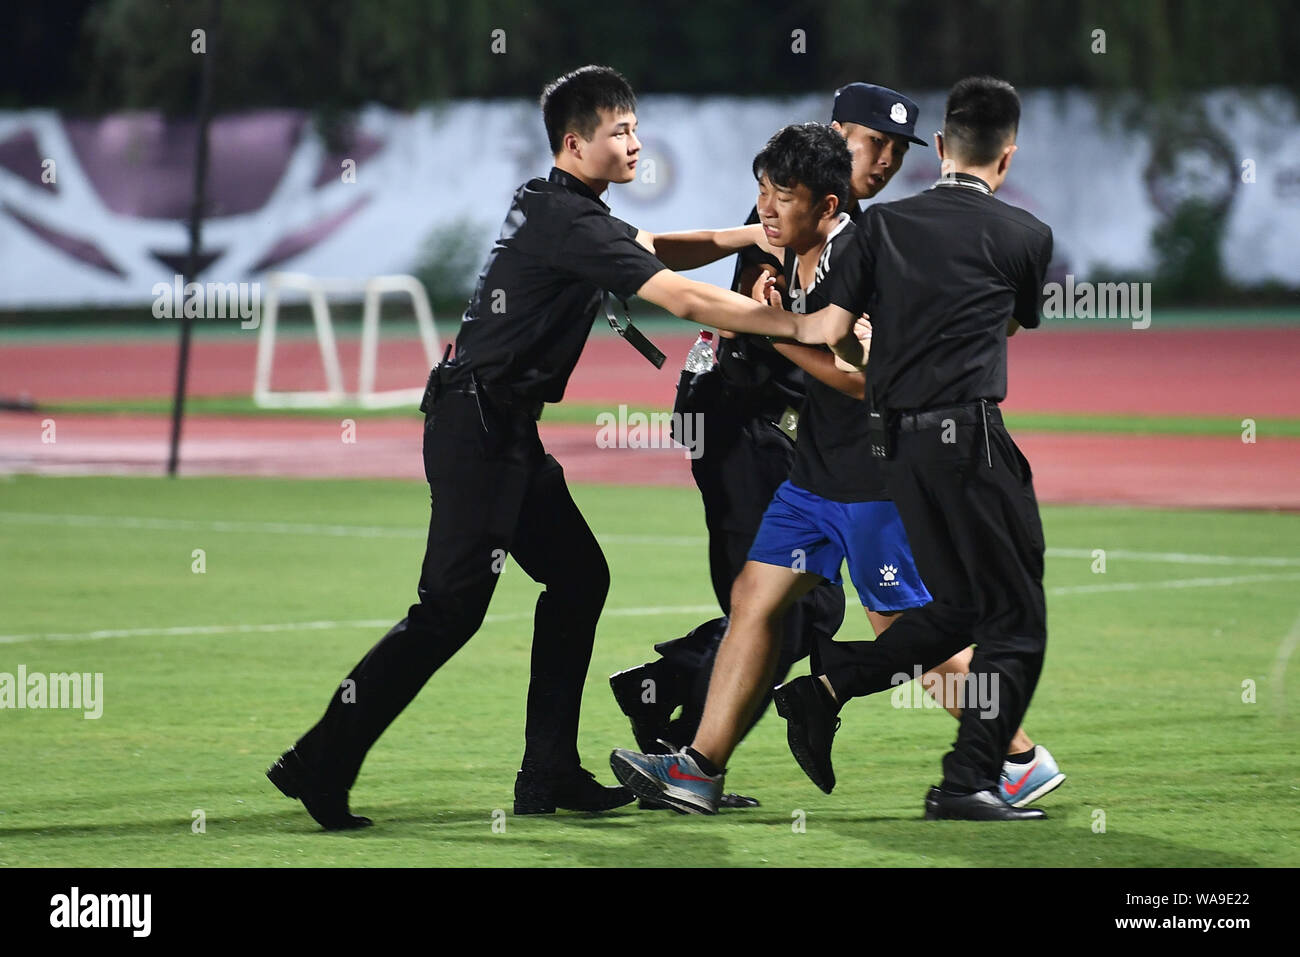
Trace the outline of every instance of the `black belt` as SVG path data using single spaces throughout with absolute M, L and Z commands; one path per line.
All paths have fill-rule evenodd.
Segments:
M 979 401 L 973 403 L 951 407 L 911 411 L 894 411 L 899 432 L 913 432 L 936 428 L 946 428 L 949 422 L 957 424 L 982 424 L 985 420 L 1001 424 L 1002 420 L 1000 409 L 995 402 Z
M 458 365 L 453 361 L 445 361 L 434 366 L 430 373 L 419 411 L 427 413 L 443 395 L 454 393 L 475 398 L 477 403 L 481 396 L 490 405 L 516 415 L 525 416 L 533 420 L 540 419 L 544 405 L 544 401 L 522 399 L 505 394 L 496 389 L 486 389 L 473 371 Z
M 972 403 L 949 407 L 910 411 L 893 411 L 893 418 L 897 432 L 915 432 L 932 429 L 946 429 L 956 424 L 967 425 L 982 424 L 984 434 L 987 464 L 992 469 L 991 445 L 988 428 L 990 421 L 1002 426 L 1002 417 L 998 404 L 985 400 L 979 400 Z

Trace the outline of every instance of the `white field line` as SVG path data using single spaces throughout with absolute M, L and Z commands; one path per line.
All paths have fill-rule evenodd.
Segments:
M 106 629 L 75 633 L 61 633 L 0 635 L 0 645 L 31 641 L 98 640 L 113 638 L 156 637 L 179 637 L 228 634 L 263 633 L 349 629 L 388 629 L 397 619 L 372 619 L 263 624 L 243 624 L 125 629 Z M 670 607 L 649 607 L 606 609 L 601 617 L 636 617 L 678 614 L 712 614 L 716 617 L 722 613 L 716 605 L 690 605 Z M 485 615 L 484 625 L 513 621 L 532 621 L 534 614 L 530 612 Z
M 1046 589 L 1046 594 L 1056 596 L 1118 592 L 1142 592 L 1154 590 L 1221 587 L 1234 585 L 1281 581 L 1300 581 L 1300 572 L 1294 573 L 1266 574 L 1212 578 L 1199 578 L 1145 582 L 1121 582 L 1076 586 L 1062 586 Z
M 108 516 L 0 511 L 0 523 L 86 527 L 144 529 L 163 531 L 201 531 L 373 538 L 426 538 L 425 528 L 230 520 L 200 520 L 123 516 Z M 1119 549 L 1106 549 L 1107 560 L 1126 560 L 1151 563 L 1220 565 L 1257 567 L 1300 568 L 1300 557 L 1236 556 L 1172 552 L 1150 552 Z M 704 546 L 708 540 L 702 536 L 666 536 L 605 534 L 597 536 L 601 542 L 618 545 L 676 546 Z M 1050 558 L 1073 558 L 1090 560 L 1094 557 L 1091 549 L 1047 548 L 1046 555 Z
M 1169 552 L 1150 552 L 1119 549 L 1104 549 L 1106 560 L 1127 560 L 1143 562 L 1177 564 L 1196 564 L 1263 567 L 1300 567 L 1300 558 L 1294 557 L 1234 556 Z M 1052 558 L 1076 558 L 1090 560 L 1094 558 L 1093 551 L 1088 549 L 1046 548 L 1046 556 Z
M 9 512 L 0 511 L 0 522 L 24 525 L 48 525 L 74 527 L 133 529 L 162 531 L 199 531 L 369 538 L 426 538 L 427 530 L 417 527 L 369 526 L 330 524 L 276 522 L 257 522 L 237 520 L 196 520 L 141 517 Z M 612 544 L 628 545 L 701 546 L 707 544 L 707 538 L 696 536 L 603 535 L 600 540 Z
M 24 642 L 145 637 L 177 637 L 224 634 L 261 633 L 359 628 L 374 629 L 391 627 L 393 619 L 333 620 L 290 623 L 184 626 L 160 628 L 108 629 L 71 633 L 36 633 L 0 635 L 0 645 Z M 1080 586 L 1060 586 L 1044 590 L 1048 596 L 1059 596 L 1113 592 L 1142 592 L 1160 589 L 1206 588 L 1265 582 L 1300 580 L 1300 572 L 1215 578 L 1182 579 L 1139 583 L 1119 582 Z M 601 617 L 642 617 L 681 614 L 715 614 L 720 611 L 715 605 L 689 605 L 606 609 Z M 1284 643 L 1286 654 L 1279 653 L 1282 670 L 1291 652 L 1300 640 L 1300 621 Z M 532 612 L 497 615 L 486 615 L 484 624 L 532 619 Z

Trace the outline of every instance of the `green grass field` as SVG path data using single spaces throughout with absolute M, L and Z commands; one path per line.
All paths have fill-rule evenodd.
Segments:
M 1046 507 L 1050 638 L 1046 668 L 1025 727 L 1051 748 L 1070 780 L 1042 802 L 1051 819 L 1021 826 L 923 822 L 921 803 L 956 727 L 941 710 L 895 709 L 886 695 L 848 706 L 834 751 L 839 785 L 830 797 L 812 787 L 786 751 L 783 721 L 770 714 L 733 758 L 727 788 L 759 796 L 764 806 L 703 819 L 627 808 L 604 816 L 510 816 L 513 778 L 520 754 L 534 585 L 516 565 L 507 567 L 483 630 L 429 685 L 374 748 L 352 793 L 353 808 L 376 818 L 376 828 L 328 835 L 262 777 L 265 766 L 317 718 L 336 683 L 413 600 L 427 512 L 427 487 L 416 483 L 227 479 L 60 479 L 21 477 L 0 480 L 0 672 L 103 672 L 103 715 L 94 721 L 73 710 L 0 710 L 0 866 L 603 866 L 1300 866 L 1300 661 L 1292 661 L 1286 696 L 1281 668 L 1300 634 L 1300 515 Z M 577 486 L 574 493 L 604 545 L 615 578 L 590 671 L 580 743 L 586 765 L 609 783 L 608 751 L 633 742 L 604 681 L 609 673 L 647 660 L 651 646 L 712 616 L 700 506 L 693 490 Z M 845 636 L 862 640 L 868 629 L 852 605 Z M 1093 549 L 1106 549 L 1106 572 L 1094 573 Z M 505 810 L 503 834 L 491 826 L 497 809 Z M 204 573 L 193 571 L 195 549 L 203 549 Z M 198 810 L 207 830 L 193 833 Z
M 1143 435 L 1241 436 L 1241 418 L 1168 415 L 1135 416 L 1088 413 L 1049 413 L 1013 412 L 1004 414 L 1008 428 L 1017 431 L 1080 432 Z M 186 410 L 188 414 L 319 419 L 416 418 L 423 414 L 409 405 L 377 410 L 349 404 L 324 408 L 264 409 L 257 406 L 250 395 L 198 396 L 187 399 Z M 105 415 L 134 414 L 162 415 L 171 413 L 171 398 L 146 399 L 100 399 L 41 403 L 40 411 L 51 414 L 64 413 Z M 598 416 L 609 411 L 609 403 L 567 401 L 546 406 L 543 417 L 547 423 L 591 424 L 598 421 Z M 1300 437 L 1300 418 L 1264 418 L 1255 420 L 1261 432 L 1276 437 Z M 629 406 L 629 413 L 663 414 L 663 407 Z

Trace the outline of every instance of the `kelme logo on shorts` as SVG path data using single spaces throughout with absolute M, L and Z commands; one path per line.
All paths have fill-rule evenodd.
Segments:
M 896 579 L 898 568 L 891 564 L 887 564 L 879 569 L 882 579 L 879 585 L 886 586 L 896 586 L 900 584 Z

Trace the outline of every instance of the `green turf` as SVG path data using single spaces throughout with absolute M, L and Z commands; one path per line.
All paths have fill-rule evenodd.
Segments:
M 1016 431 L 1077 432 L 1147 435 L 1191 435 L 1240 437 L 1242 429 L 1241 419 L 1228 417 L 1148 416 L 1016 412 L 1005 414 L 1008 427 Z M 249 395 L 189 397 L 186 404 L 186 413 L 240 416 L 290 416 L 312 418 L 414 417 L 420 414 L 411 404 L 387 409 L 367 409 L 355 404 L 313 409 L 261 409 Z M 107 414 L 161 414 L 171 412 L 171 399 L 150 399 L 82 400 L 40 404 L 39 410 L 44 413 Z M 616 410 L 617 406 L 607 403 L 567 401 L 546 406 L 542 419 L 548 422 L 596 425 L 598 415 Z M 1257 436 L 1262 437 L 1300 437 L 1300 418 L 1256 418 Z M 631 405 L 628 413 L 662 414 L 667 409 Z
M 1300 515 L 1079 508 L 1045 508 L 1051 642 L 1027 730 L 1052 750 L 1071 779 L 1043 802 L 1050 820 L 1018 827 L 923 822 L 920 806 L 956 727 L 941 711 L 894 709 L 886 695 L 849 706 L 834 751 L 840 785 L 830 797 L 812 787 L 787 753 L 782 721 L 769 715 L 732 760 L 727 787 L 759 796 L 764 806 L 708 819 L 626 809 L 601 817 L 514 818 L 508 811 L 521 747 L 531 608 L 538 590 L 515 565 L 507 566 L 483 630 L 426 688 L 375 747 L 352 794 L 354 807 L 376 818 L 375 829 L 326 835 L 263 778 L 264 766 L 317 718 L 333 687 L 415 596 L 428 488 L 414 482 L 17 478 L 0 482 L 0 671 L 103 672 L 104 712 L 97 721 L 67 710 L 0 710 L 0 866 L 268 865 L 843 865 L 1300 866 L 1300 698 L 1284 696 L 1277 663 L 1300 636 Z M 608 781 L 608 749 L 632 743 L 603 678 L 648 658 L 651 643 L 682 633 L 705 618 L 711 599 L 698 498 L 691 490 L 578 487 L 574 493 L 604 544 L 615 577 L 590 672 L 580 744 L 587 765 Z M 113 630 L 186 628 L 215 626 L 205 633 L 114 634 Z M 853 611 L 845 634 L 863 639 L 866 622 Z M 264 632 L 235 626 L 326 623 Z M 1106 549 L 1106 571 L 1094 573 L 1093 549 Z M 206 573 L 193 573 L 194 549 L 205 550 Z M 1300 686 L 1300 662 L 1292 661 L 1288 685 Z M 1254 682 L 1256 701 L 1243 703 L 1243 682 Z M 206 833 L 192 833 L 197 809 L 206 817 Z M 496 810 L 505 811 L 505 833 L 492 831 Z

